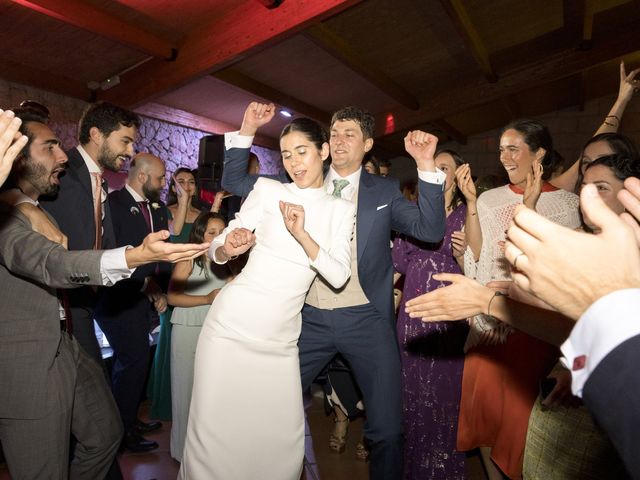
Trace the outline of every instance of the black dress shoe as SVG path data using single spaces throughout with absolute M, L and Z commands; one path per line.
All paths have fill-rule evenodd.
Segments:
M 137 433 L 142 434 L 149 433 L 158 430 L 162 427 L 162 423 L 158 421 L 152 422 L 144 422 L 139 419 L 135 419 L 133 428 Z
M 158 448 L 159 446 L 157 442 L 149 440 L 143 437 L 140 434 L 133 432 L 126 434 L 123 441 L 123 447 L 128 450 L 134 452 L 145 452 L 153 450 Z

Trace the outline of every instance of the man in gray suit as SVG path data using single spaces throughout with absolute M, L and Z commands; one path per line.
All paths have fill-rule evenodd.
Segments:
M 169 235 L 168 231 L 150 234 L 138 248 L 125 247 L 110 251 L 85 251 L 69 252 L 60 245 L 33 231 L 29 219 L 18 210 L 2 203 L 0 210 L 0 302 L 4 310 L 0 318 L 0 439 L 12 478 L 74 478 L 99 479 L 104 478 L 115 457 L 123 433 L 117 408 L 98 364 L 87 355 L 70 333 L 61 331 L 59 289 L 91 285 L 111 285 L 120 279 L 129 277 L 137 266 L 156 261 L 178 261 L 202 254 L 208 245 L 175 245 L 164 242 Z M 28 114 L 22 116 L 21 132 L 27 136 L 28 142 L 14 163 L 11 175 L 14 196 L 23 196 L 38 213 L 46 215 L 36 207 L 39 195 L 52 192 L 57 188 L 59 175 L 67 160 L 58 140 L 42 119 Z M 71 432 L 79 441 L 69 468 L 69 440 Z M 0 159 L 6 153 L 0 150 Z

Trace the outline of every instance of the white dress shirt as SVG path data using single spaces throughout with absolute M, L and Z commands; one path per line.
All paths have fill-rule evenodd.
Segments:
M 561 347 L 562 352 L 566 359 L 567 366 L 572 370 L 572 390 L 575 395 L 581 397 L 584 386 L 589 377 L 603 359 L 613 350 L 628 339 L 640 334 L 640 323 L 636 315 L 640 310 L 640 289 L 625 289 L 613 292 L 597 300 L 583 314 L 574 327 L 569 338 Z M 628 368 L 636 368 L 635 365 Z

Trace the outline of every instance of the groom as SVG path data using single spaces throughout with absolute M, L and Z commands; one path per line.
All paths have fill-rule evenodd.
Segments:
M 367 416 L 365 434 L 371 445 L 370 479 L 402 479 L 403 447 L 400 357 L 396 338 L 390 241 L 392 229 L 428 243 L 438 243 L 444 235 L 445 219 L 443 188 L 445 175 L 436 169 L 433 159 L 438 138 L 421 131 L 410 132 L 405 138 L 405 149 L 416 161 L 419 178 L 419 194 L 417 207 L 401 195 L 398 181 L 368 174 L 361 166 L 363 157 L 373 147 L 374 119 L 371 114 L 355 107 L 346 107 L 336 112 L 331 120 L 330 147 L 332 163 L 325 177 L 324 186 L 328 193 L 357 203 L 357 220 L 352 245 L 352 275 L 347 285 L 338 290 L 333 289 L 319 276 L 312 284 L 302 311 L 302 330 L 298 345 L 303 390 L 307 389 L 318 374 L 338 352 L 348 360 L 363 395 Z M 222 174 L 222 188 L 239 196 L 247 196 L 257 179 L 256 175 L 246 176 L 247 165 L 232 153 L 234 149 L 249 146 L 257 129 L 272 120 L 276 106 L 254 103 L 246 112 L 242 127 L 233 145 L 230 136 L 226 137 L 226 148 L 230 151 Z M 284 174 L 277 179 L 289 182 Z

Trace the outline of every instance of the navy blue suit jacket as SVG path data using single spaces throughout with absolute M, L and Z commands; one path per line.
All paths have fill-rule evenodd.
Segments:
M 417 206 L 405 198 L 400 192 L 399 180 L 371 175 L 362 168 L 358 193 L 358 203 L 356 224 L 357 240 L 357 259 L 359 280 L 366 296 L 379 312 L 392 321 L 395 317 L 394 312 L 392 289 L 393 285 L 393 272 L 390 243 L 392 231 L 396 231 L 429 243 L 436 243 L 442 240 L 445 230 L 444 192 L 442 186 L 419 181 L 419 193 Z M 226 151 L 222 180 L 222 188 L 239 196 L 247 196 L 259 176 L 246 174 L 249 154 L 249 149 L 233 148 Z M 270 177 L 286 183 L 290 182 L 285 174 Z
M 66 171 L 60 177 L 60 189 L 56 196 L 40 199 L 41 206 L 54 217 L 63 233 L 68 237 L 68 250 L 88 250 L 93 249 L 95 242 L 95 227 L 92 178 L 78 149 L 74 148 L 67 152 L 68 160 Z M 108 249 L 116 246 L 109 205 L 105 201 L 104 208 L 102 249 Z
M 638 367 L 640 356 L 640 334 L 627 340 L 618 346 L 605 357 L 591 374 L 584 386 L 583 393 L 583 401 L 610 438 L 624 463 L 626 468 L 634 479 L 640 479 L 640 460 L 638 456 L 640 445 L 640 374 Z

